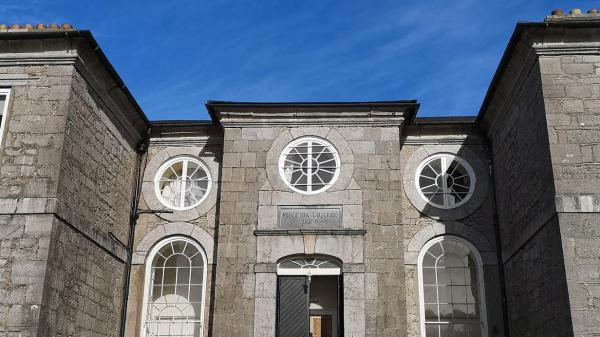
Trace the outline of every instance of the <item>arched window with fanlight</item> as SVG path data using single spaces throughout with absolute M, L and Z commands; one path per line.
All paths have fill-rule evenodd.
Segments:
M 181 337 L 199 337 L 203 335 L 204 293 L 205 295 L 206 270 L 207 260 L 202 247 L 194 241 L 185 237 L 172 237 L 161 242 L 154 247 L 148 257 L 146 266 L 145 291 L 143 314 L 142 337 L 174 336 Z
M 487 337 L 486 326 L 486 317 L 482 262 L 480 255 L 472 244 L 458 236 L 442 236 L 429 241 L 423 248 L 419 256 L 418 274 L 420 290 L 421 334 L 424 337 Z

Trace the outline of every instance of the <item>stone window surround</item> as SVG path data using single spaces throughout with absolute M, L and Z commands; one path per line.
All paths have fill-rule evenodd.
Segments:
M 167 238 L 174 236 L 182 236 L 190 238 L 196 241 L 201 247 L 206 255 L 208 265 L 213 264 L 214 246 L 214 238 L 205 230 L 199 226 L 185 222 L 171 222 L 160 225 L 144 235 L 144 236 L 136 246 L 132 258 L 132 264 L 137 265 L 141 265 L 145 264 L 150 252 L 158 243 Z
M 497 255 L 494 249 L 494 245 L 479 231 L 472 227 L 456 221 L 432 221 L 428 225 L 422 228 L 409 240 L 405 244 L 405 265 L 418 265 L 418 256 L 421 251 L 423 246 L 428 242 L 433 239 L 440 236 L 449 235 L 460 237 L 468 241 L 476 248 L 482 259 L 484 265 L 497 265 Z
M 0 147 L 1 147 L 4 141 L 5 130 L 7 129 L 6 122 L 7 124 L 8 118 L 8 113 L 9 109 L 8 109 L 10 101 L 11 95 L 11 89 L 9 88 L 0 88 L 0 96 L 4 96 L 5 100 L 4 104 L 3 111 L 0 111 L 1 116 L 0 125 Z
M 436 219 L 445 220 L 455 220 L 467 217 L 478 209 L 486 198 L 489 187 L 489 177 L 488 166 L 484 159 L 484 154 L 473 146 L 463 145 L 422 145 L 411 154 L 404 168 L 403 179 L 403 185 L 405 193 L 412 205 L 420 212 L 425 215 Z M 436 154 L 442 154 L 444 153 L 456 155 L 462 158 L 471 165 L 477 180 L 477 184 L 469 200 L 457 207 L 449 209 L 444 209 L 436 207 L 430 204 L 422 198 L 417 188 L 415 178 L 417 170 L 422 162 L 426 159 Z
M 148 208 L 153 211 L 157 211 L 156 215 L 166 220 L 173 221 L 190 221 L 196 219 L 210 211 L 216 205 L 217 199 L 217 188 L 219 173 L 219 164 L 213 156 L 202 156 L 203 146 L 195 146 L 193 147 L 168 147 L 161 150 L 156 154 L 151 157 L 145 169 L 142 185 L 142 196 Z M 179 156 L 184 157 L 191 157 L 200 160 L 206 167 L 211 178 L 210 187 L 205 199 L 196 206 L 192 208 L 183 210 L 174 210 L 165 206 L 159 199 L 155 192 L 155 176 L 161 166 L 169 160 Z M 167 211 L 163 213 L 159 211 Z
M 194 245 L 199 251 L 203 259 L 204 264 L 203 277 L 201 308 L 200 318 L 199 322 L 201 327 L 200 336 L 203 336 L 204 326 L 204 317 L 205 311 L 206 293 L 208 262 L 207 254 L 200 243 L 186 236 L 178 235 L 163 238 L 154 244 L 151 250 L 148 251 L 145 267 L 144 286 L 144 296 L 143 294 L 141 325 L 142 329 L 141 336 L 147 336 L 143 328 L 147 319 L 146 313 L 150 292 L 151 267 L 154 257 L 160 248 L 169 243 L 175 241 L 185 241 Z
M 484 263 L 480 254 L 476 247 L 469 241 L 459 236 L 451 235 L 442 235 L 433 238 L 424 244 L 419 252 L 417 274 L 418 283 L 420 323 L 421 331 L 421 336 L 426 336 L 425 325 L 424 295 L 423 276 L 423 267 L 422 265 L 424 256 L 433 245 L 445 239 L 451 239 L 457 241 L 467 247 L 472 255 L 474 256 L 477 264 L 477 274 L 479 281 L 479 299 L 481 308 L 480 313 L 480 318 L 482 325 L 482 337 L 487 337 L 487 317 L 485 289 L 483 267 Z
M 343 136 L 331 127 L 299 127 L 293 128 L 283 129 L 273 142 L 266 156 L 266 171 L 269 182 L 274 190 L 279 191 L 292 192 L 292 189 L 284 182 L 279 173 L 279 159 L 282 152 L 287 145 L 298 138 L 311 136 L 323 139 L 332 144 L 338 153 L 340 160 L 339 176 L 333 185 L 321 194 L 332 192 L 345 190 L 349 184 L 353 174 L 354 168 L 354 159 L 351 148 Z

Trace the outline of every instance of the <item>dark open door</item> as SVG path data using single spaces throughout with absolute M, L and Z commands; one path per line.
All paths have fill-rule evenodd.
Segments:
M 309 288 L 308 281 L 306 276 L 280 276 L 278 279 L 278 315 L 277 332 L 279 337 L 305 337 L 309 336 Z

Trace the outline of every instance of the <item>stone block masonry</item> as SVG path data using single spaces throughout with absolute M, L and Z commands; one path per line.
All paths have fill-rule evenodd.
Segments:
M 588 55 L 581 52 L 570 55 L 559 56 L 543 55 L 539 61 L 542 68 L 541 76 L 544 93 L 550 88 L 564 91 L 564 95 L 545 95 L 545 100 L 552 165 L 560 230 L 574 333 L 578 336 L 591 336 L 600 334 L 600 283 L 600 251 L 597 247 L 599 238 L 598 223 L 600 216 L 600 206 L 595 205 L 600 199 L 600 156 L 594 154 L 600 150 L 600 112 L 597 105 L 600 100 L 600 55 Z
M 134 146 L 116 125 L 108 93 L 98 86 L 98 74 L 106 70 L 89 68 L 74 61 L 74 54 L 54 55 L 36 63 L 35 59 L 19 60 L 19 53 L 31 46 L 43 47 L 44 43 L 35 44 L 13 41 L 8 48 L 15 48 L 14 60 L 6 59 L 0 68 L 0 78 L 18 78 L 10 83 L 11 97 L 1 156 L 0 175 L 0 336 L 33 336 L 90 335 L 116 336 L 118 332 L 125 256 L 124 248 L 110 238 L 110 232 L 122 242 L 127 242 L 130 203 L 133 189 L 135 152 Z M 81 41 L 74 39 L 63 46 L 65 50 Z M 60 47 L 61 39 L 54 48 Z
M 562 253 L 551 249 L 560 247 L 560 236 L 556 216 L 554 184 L 551 160 L 551 146 L 548 139 L 552 137 L 548 131 L 539 65 L 535 63 L 524 71 L 523 78 L 502 112 L 494 122 L 494 128 L 489 130 L 488 137 L 491 142 L 499 227 L 503 262 L 505 266 L 505 285 L 509 315 L 510 336 L 569 336 L 572 332 L 568 304 Z

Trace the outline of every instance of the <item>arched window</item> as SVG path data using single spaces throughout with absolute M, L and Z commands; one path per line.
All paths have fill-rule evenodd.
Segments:
M 146 288 L 144 301 L 142 337 L 166 336 L 189 337 L 202 337 L 205 284 L 206 276 L 206 257 L 204 251 L 196 242 L 184 237 L 173 237 L 161 242 L 151 251 L 147 260 L 146 271 Z
M 455 236 L 442 236 L 429 241 L 423 248 L 419 256 L 419 272 L 421 324 L 421 336 L 426 337 L 477 337 L 486 336 L 486 320 L 482 264 L 482 260 L 474 246 L 467 241 Z

